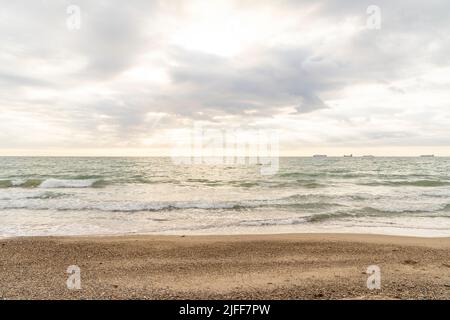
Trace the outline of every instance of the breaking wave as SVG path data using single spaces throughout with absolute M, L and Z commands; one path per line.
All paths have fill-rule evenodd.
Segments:
M 58 188 L 81 188 L 100 187 L 105 185 L 107 183 L 103 180 L 99 179 L 52 179 L 35 179 L 13 180 L 0 180 L 0 188 L 41 188 L 45 189 Z

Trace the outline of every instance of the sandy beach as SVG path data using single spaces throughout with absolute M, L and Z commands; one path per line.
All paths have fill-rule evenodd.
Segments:
M 423 238 L 365 235 L 329 234 L 291 234 L 287 235 L 207 236 L 146 236 L 35 238 L 21 238 L 0 240 L 0 298 L 7 299 L 344 299 L 450 299 L 450 238 Z M 366 285 L 368 276 L 365 271 L 369 265 L 378 265 L 381 270 L 381 290 L 369 290 Z M 66 283 L 68 276 L 66 272 L 69 265 L 78 265 L 81 271 L 81 290 L 68 290 Z

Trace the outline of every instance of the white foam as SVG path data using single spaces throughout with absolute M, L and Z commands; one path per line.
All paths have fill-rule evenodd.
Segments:
M 48 179 L 44 181 L 39 185 L 39 188 L 86 188 L 91 187 L 94 183 L 98 181 L 97 179 L 74 180 L 53 179 Z

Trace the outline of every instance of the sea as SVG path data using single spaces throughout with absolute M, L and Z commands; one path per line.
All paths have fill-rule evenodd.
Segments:
M 368 157 L 280 157 L 277 170 L 269 174 L 262 174 L 260 163 L 242 161 L 238 164 L 230 164 L 174 161 L 171 157 L 126 158 L 95 157 L 0 157 L 0 237 L 50 236 L 163 234 L 178 235 L 317 233 L 359 233 L 438 237 L 450 237 L 450 158 L 426 157 L 416 158 Z

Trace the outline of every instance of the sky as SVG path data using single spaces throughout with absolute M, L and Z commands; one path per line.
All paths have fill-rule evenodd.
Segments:
M 407 155 L 430 154 L 450 156 L 450 2 L 446 0 L 369 0 L 285 0 L 271 1 L 241 0 L 165 1 L 131 0 L 125 1 L 59 0 L 12 1 L 0 0 L 0 155 L 65 155 L 126 156 L 169 155 L 174 140 L 197 125 L 223 130 L 278 131 L 281 155 L 341 154 Z

